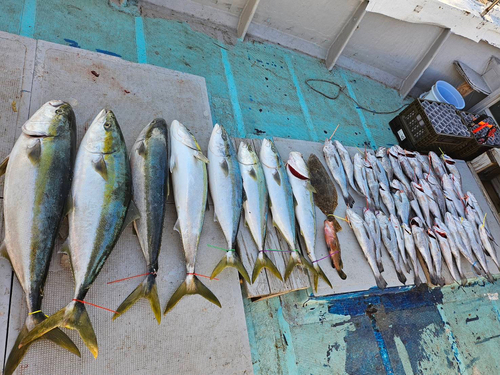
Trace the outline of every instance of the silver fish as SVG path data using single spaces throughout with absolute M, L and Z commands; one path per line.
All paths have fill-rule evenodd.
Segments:
M 370 163 L 375 172 L 377 179 L 378 182 L 382 182 L 383 183 L 387 186 L 391 185 L 390 184 L 387 174 L 381 162 L 373 153 L 369 152 L 368 151 L 367 156 L 368 162 Z
M 437 202 L 437 200 L 430 185 L 426 180 L 422 179 L 419 182 L 421 187 L 422 187 L 425 194 L 427 195 L 428 199 L 429 209 L 434 218 L 436 218 L 440 221 L 442 221 L 441 211 Z
M 487 278 L 491 281 L 493 279 L 491 275 L 487 266 L 487 262 L 481 245 L 478 240 L 478 236 L 476 233 L 477 229 L 475 228 L 474 224 L 470 223 L 466 218 L 462 222 L 462 226 L 466 233 L 469 240 L 472 251 L 481 265 L 481 266 L 488 276 Z
M 424 229 L 424 225 L 423 220 L 415 216 L 410 222 L 415 245 L 424 260 L 425 263 L 429 272 L 431 284 L 438 285 L 439 281 L 435 274 L 433 262 L 429 246 L 429 238 Z
M 445 174 L 442 177 L 443 192 L 445 196 L 446 200 L 451 200 L 455 208 L 460 217 L 465 217 L 464 206 L 462 202 L 459 198 L 455 190 L 455 186 L 452 180 L 449 175 Z
M 422 220 L 423 223 L 425 223 L 425 219 L 420 208 L 420 206 L 417 200 L 415 199 L 410 201 L 410 206 L 412 209 L 416 217 L 417 217 Z M 411 223 L 410 224 L 411 226 Z
M 406 157 L 417 179 L 421 179 L 424 178 L 423 173 L 423 169 L 422 164 L 418 155 L 416 152 L 406 151 Z
M 380 202 L 379 185 L 375 170 L 369 162 L 365 162 L 365 166 L 367 182 L 369 189 L 371 199 L 373 203 L 375 209 L 380 209 Z
M 354 199 L 350 194 L 348 190 L 347 179 L 349 175 L 346 175 L 346 173 L 343 162 L 338 152 L 336 147 L 327 139 L 324 144 L 323 151 L 327 165 L 332 175 L 339 186 L 341 190 L 346 206 L 352 207 L 354 203 Z M 353 169 L 349 167 L 348 173 L 353 173 Z
M 488 234 L 485 227 L 486 226 L 480 225 L 478 229 L 479 233 L 479 236 L 483 246 L 484 250 L 488 253 L 495 264 L 499 270 L 500 272 L 500 267 L 496 252 L 490 241 Z
M 445 224 L 449 237 L 450 247 L 457 267 L 462 279 L 466 277 L 462 268 L 461 259 L 461 254 L 464 254 L 464 256 L 468 261 L 472 260 L 471 266 L 474 261 L 473 257 L 469 250 L 465 246 L 460 235 L 458 233 L 458 229 L 452 214 L 447 212 L 445 216 Z M 441 222 L 439 225 L 440 229 L 442 227 Z
M 447 155 L 443 154 L 442 159 L 446 168 L 449 172 L 451 174 L 457 179 L 460 186 L 461 188 L 462 182 L 462 181 L 460 173 L 456 165 L 456 161 Z
M 369 207 L 373 206 L 372 200 L 370 196 L 370 192 L 367 181 L 366 170 L 364 167 L 364 162 L 360 153 L 356 153 L 354 157 L 354 174 L 355 180 L 359 190 L 365 198 Z
M 416 172 L 411 165 L 406 155 L 403 155 L 399 154 L 398 157 L 398 161 L 403 171 L 410 181 L 416 181 L 417 177 Z
M 19 348 L 19 344 L 34 327 L 47 319 L 41 310 L 44 286 L 60 221 L 63 215 L 63 208 L 70 190 L 76 146 L 75 116 L 70 105 L 59 100 L 53 100 L 46 103 L 31 116 L 21 129 L 21 133 L 10 154 L 0 165 L 0 175 L 5 174 L 3 209 L 5 224 L 5 239 L 0 248 L 0 253 L 9 259 L 20 284 L 25 294 L 28 315 L 7 359 L 4 374 L 11 375 L 22 360 L 30 345 Z M 59 328 L 46 333 L 42 338 L 50 340 L 80 357 L 79 349 Z
M 460 217 L 459 216 L 463 217 L 457 211 L 455 204 L 453 200 L 454 199 L 454 195 L 453 194 L 449 194 L 447 191 L 443 191 L 443 193 L 445 200 L 446 208 L 447 212 L 449 212 L 454 216 Z
M 436 235 L 430 227 L 427 231 L 427 233 L 429 240 L 429 247 L 430 251 L 433 261 L 434 269 L 436 277 L 437 285 L 444 286 L 445 282 L 442 276 L 442 257 L 440 249 L 437 240 Z
M 312 265 L 308 262 L 298 250 L 296 246 L 296 236 L 295 215 L 292 190 L 284 164 L 273 141 L 269 139 L 264 139 L 260 151 L 260 158 L 263 168 L 270 201 L 270 206 L 274 225 L 279 231 L 292 250 L 285 271 L 284 280 L 286 281 L 295 267 L 297 265 L 308 269 L 314 275 L 316 272 Z
M 113 112 L 102 110 L 91 124 L 82 141 L 76 157 L 73 182 L 68 201 L 69 236 L 61 250 L 69 255 L 75 283 L 75 288 L 72 301 L 66 306 L 36 326 L 19 345 L 24 345 L 57 327 L 64 327 L 78 331 L 85 344 L 94 356 L 98 355 L 97 340 L 90 319 L 83 302 L 89 290 L 115 245 L 124 227 L 138 218 L 136 206 L 131 202 L 132 192 L 132 183 L 130 165 L 124 138 Z
M 410 182 L 407 177 L 404 173 L 399 162 L 398 157 L 399 155 L 397 149 L 394 149 L 395 145 L 389 149 L 389 157 L 394 172 L 394 176 L 405 186 L 405 190 L 410 200 L 413 199 L 413 192 L 411 191 Z
M 460 250 L 458 248 L 459 244 L 455 240 L 455 236 L 452 232 L 450 228 L 442 221 L 438 217 L 435 220 L 435 227 L 442 230 L 446 233 L 446 239 L 449 245 L 450 250 L 453 258 L 454 258 L 454 263 L 457 267 L 460 278 L 464 284 L 461 285 L 465 285 L 466 281 L 466 277 L 463 272 L 461 266 Z M 438 239 L 439 244 L 439 237 L 438 233 L 434 230 Z
M 446 213 L 447 212 L 446 208 L 446 204 L 441 184 L 435 177 L 433 173 L 429 174 L 430 173 L 425 173 L 424 175 L 424 179 L 428 182 L 431 189 L 434 195 L 436 202 L 437 203 L 443 217 Z
M 395 215 L 390 215 L 389 221 L 394 229 L 396 236 L 399 251 L 400 255 L 400 259 L 405 267 L 406 268 L 406 272 L 410 273 L 410 265 L 406 255 L 404 240 L 403 230 L 400 223 L 398 219 Z
M 453 183 L 455 192 L 460 200 L 463 202 L 465 201 L 465 197 L 463 193 L 461 185 L 461 181 L 458 179 L 452 174 L 449 175 Z
M 414 182 L 412 182 L 412 186 L 414 193 L 416 196 L 421 210 L 425 219 L 425 221 L 428 227 L 432 227 L 432 220 L 430 214 L 429 203 L 429 199 L 420 185 Z
M 134 201 L 140 214 L 140 218 L 134 221 L 134 226 L 147 266 L 149 273 L 141 284 L 133 290 L 117 309 L 117 313 L 113 316 L 113 320 L 125 312 L 141 298 L 147 298 L 159 325 L 161 321 L 161 311 L 156 282 L 156 274 L 158 270 L 158 259 L 161 245 L 165 213 L 167 208 L 166 201 L 168 194 L 169 179 L 168 166 L 168 132 L 165 120 L 158 118 L 150 122 L 140 133 L 132 148 L 130 158 L 134 197 Z
M 422 280 L 420 279 L 419 272 L 419 265 L 417 257 L 415 245 L 413 235 L 411 229 L 407 224 L 403 223 L 402 226 L 403 230 L 404 242 L 406 251 L 409 256 L 412 263 L 412 267 L 414 271 L 414 282 L 417 287 L 422 284 Z
M 484 223 L 486 231 L 487 231 L 489 239 L 495 243 L 496 245 L 496 242 L 491 232 L 488 227 L 488 225 L 485 218 L 485 215 L 477 200 L 473 194 L 469 191 L 467 191 L 465 197 L 465 199 L 466 205 L 473 208 L 480 219 L 480 224 L 482 225 Z
M 373 238 L 375 247 L 376 255 L 377 266 L 380 272 L 384 271 L 382 260 L 382 250 L 381 234 L 380 227 L 375 215 L 370 209 L 364 208 L 363 213 L 364 211 L 364 219 L 370 230 L 371 237 Z
M 410 215 L 410 203 L 407 196 L 404 191 L 397 190 L 393 195 L 397 213 L 403 224 L 409 225 Z
M 434 226 L 433 230 L 436 236 L 442 255 L 449 270 L 454 280 L 461 285 L 465 285 L 467 281 L 466 279 L 462 279 L 460 275 L 455 266 L 454 259 L 451 251 L 450 236 L 448 232 L 445 229 Z
M 396 207 L 394 202 L 393 197 L 389 190 L 389 189 L 385 184 L 381 183 L 379 183 L 380 188 L 379 190 L 381 198 L 389 213 L 389 215 L 393 214 L 396 215 Z
M 252 275 L 252 283 L 254 283 L 263 268 L 266 268 L 282 282 L 282 276 L 276 267 L 264 251 L 264 246 L 266 234 L 268 210 L 268 195 L 263 168 L 255 151 L 250 143 L 241 142 L 238 149 L 238 160 L 243 183 L 244 198 L 243 203 L 244 220 L 247 225 L 258 250 L 258 255 L 254 267 Z
M 398 242 L 394 228 L 384 213 L 379 210 L 376 214 L 377 219 L 379 223 L 381 231 L 381 237 L 385 247 L 387 250 L 394 264 L 398 279 L 401 283 L 406 284 L 406 277 L 403 272 L 401 268 L 400 256 L 398 246 Z
M 239 257 L 235 249 L 236 239 L 242 210 L 243 190 L 243 183 L 235 148 L 228 134 L 222 125 L 215 124 L 210 139 L 208 147 L 208 157 L 209 161 L 208 166 L 209 186 L 210 192 L 214 206 L 214 221 L 219 223 L 227 243 L 227 250 L 225 255 L 216 266 L 213 271 L 210 278 L 214 278 L 227 267 L 233 267 L 237 269 L 246 282 L 250 284 L 250 278 Z
M 219 300 L 195 275 L 195 266 L 200 236 L 202 231 L 207 201 L 208 189 L 207 166 L 209 159 L 203 154 L 199 145 L 192 133 L 178 121 L 174 120 L 170 127 L 170 170 L 172 177 L 173 193 L 177 215 L 177 219 L 174 228 L 181 236 L 186 263 L 186 276 L 185 280 L 174 293 L 167 304 L 164 314 L 168 312 L 186 295 L 198 294 L 214 304 L 221 307 Z M 195 175 L 195 179 L 196 183 L 192 183 Z
M 378 288 L 383 289 L 388 285 L 380 272 L 377 265 L 375 245 L 373 239 L 370 235 L 370 230 L 368 226 L 359 215 L 357 215 L 352 209 L 348 208 L 346 210 L 346 215 L 347 219 L 366 258 L 373 272 Z
M 390 184 L 390 188 L 394 191 L 393 192 L 400 190 L 398 191 L 404 191 L 407 196 L 409 199 L 410 201 L 410 196 L 413 197 L 413 196 L 412 192 L 408 190 L 409 189 L 398 180 L 397 179 L 393 179 Z
M 335 140 L 333 143 L 335 147 L 342 162 L 349 184 L 354 191 L 361 195 L 361 193 L 355 183 L 354 178 L 354 168 L 352 160 L 347 150 L 339 141 Z
M 393 171 L 391 163 L 388 157 L 388 153 L 386 148 L 384 147 L 379 147 L 376 152 L 375 155 L 380 162 L 384 169 L 386 173 L 389 180 L 393 180 Z
M 301 153 L 291 151 L 286 165 L 288 177 L 291 185 L 295 203 L 295 215 L 300 228 L 300 232 L 304 240 L 307 254 L 313 265 L 316 271 L 313 275 L 314 285 L 314 290 L 317 291 L 319 276 L 332 288 L 332 285 L 319 265 L 315 252 L 316 246 L 316 222 L 315 207 L 313 195 L 316 191 L 311 184 L 309 170 L 303 158 Z
M 444 164 L 442 160 L 436 153 L 432 151 L 428 153 L 430 165 L 431 165 L 433 170 L 437 177 L 437 178 L 441 179 L 446 173 L 446 170 Z
M 425 156 L 417 152 L 416 153 L 416 157 L 419 161 L 422 167 L 422 170 L 424 173 L 431 174 L 435 177 L 434 174 L 434 172 L 430 165 L 430 162 L 428 156 Z

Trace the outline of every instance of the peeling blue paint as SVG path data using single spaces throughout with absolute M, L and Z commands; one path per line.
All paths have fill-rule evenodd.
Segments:
M 137 57 L 137 61 L 140 63 L 147 64 L 147 49 L 144 31 L 143 21 L 141 17 L 135 17 L 135 29 L 136 35 Z
M 79 42 L 66 38 L 64 38 L 64 41 L 67 42 L 70 47 L 79 48 L 81 48 L 78 43 Z
M 220 50 L 228 87 L 232 106 L 235 119 L 240 137 L 244 137 L 245 133 L 245 128 L 242 115 L 241 109 L 238 98 L 238 94 L 234 78 L 228 56 L 227 52 L 223 47 Z
M 394 371 L 392 367 L 387 348 L 383 337 L 378 327 L 377 326 L 375 317 L 372 314 L 370 317 L 375 338 L 377 342 L 384 367 L 387 375 L 394 375 Z
M 20 30 L 19 33 L 22 36 L 28 37 L 32 38 L 34 34 L 35 21 L 37 4 L 37 0 L 24 0 L 24 5 L 22 13 Z
M 446 330 L 448 337 L 455 359 L 458 364 L 459 373 L 462 375 L 467 375 L 467 372 L 465 368 L 461 353 L 458 349 L 457 343 L 455 339 L 454 335 L 450 327 L 450 325 L 446 316 L 442 305 L 438 304 L 436 307 L 440 315 Z
M 122 56 L 116 53 L 109 51 L 101 49 L 96 48 L 96 50 L 97 52 L 105 54 L 116 57 L 122 57 Z

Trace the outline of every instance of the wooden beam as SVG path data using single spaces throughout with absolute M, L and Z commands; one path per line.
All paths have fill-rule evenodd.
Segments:
M 403 81 L 400 87 L 399 91 L 400 97 L 406 97 L 410 91 L 414 86 L 429 66 L 438 52 L 445 42 L 451 33 L 451 29 L 443 29 L 442 31 L 427 51 L 419 62 L 414 68 L 411 72 Z
M 347 44 L 349 40 L 358 26 L 366 12 L 366 9 L 368 5 L 368 1 L 364 0 L 366 1 L 361 2 L 358 7 L 343 28 L 331 45 L 328 50 L 326 58 L 325 63 L 328 69 L 331 70 Z
M 500 88 L 498 88 L 482 100 L 469 109 L 468 112 L 475 113 L 479 113 L 483 111 L 500 100 Z
M 237 28 L 237 37 L 241 40 L 243 40 L 247 32 L 249 26 L 253 18 L 260 0 L 247 0 L 245 5 L 240 16 Z

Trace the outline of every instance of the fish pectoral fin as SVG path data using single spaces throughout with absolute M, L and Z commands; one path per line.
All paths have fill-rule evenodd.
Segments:
M 281 186 L 281 178 L 278 170 L 276 169 L 273 173 L 273 178 L 278 185 L 279 186 Z
M 96 172 L 101 175 L 102 179 L 103 178 L 106 182 L 108 177 L 107 172 L 107 168 L 105 160 L 103 155 L 101 155 L 99 159 L 97 161 L 93 161 L 92 164 Z
M 179 233 L 181 235 L 180 225 L 179 223 L 179 219 L 177 219 L 174 225 L 174 228 L 173 229 Z
M 317 193 L 317 192 L 313 185 L 309 182 L 306 185 L 306 189 L 312 193 Z
M 122 231 L 130 224 L 141 217 L 140 213 L 134 201 L 132 200 L 131 200 L 128 208 L 126 217 L 122 227 Z
M 250 168 L 249 172 L 249 176 L 256 181 L 257 179 L 257 175 L 255 170 L 253 166 L 252 168 Z
M 198 151 L 194 153 L 194 157 L 203 162 L 208 164 L 209 163 L 209 159 L 200 151 Z
M 141 141 L 139 146 L 138 146 L 136 150 L 138 154 L 145 158 L 146 155 L 146 149 L 145 142 L 143 141 Z
M 0 164 L 0 176 L 4 175 L 5 174 L 9 159 L 9 156 L 7 156 Z
M 7 249 L 5 242 L 1 242 L 3 243 L 0 246 L 0 256 L 4 257 L 6 259 L 10 262 L 11 262 L 10 258 L 8 254 Z
M 32 146 L 28 146 L 27 150 L 28 154 L 28 157 L 33 164 L 37 164 L 39 160 L 41 155 L 41 142 L 38 138 Z
M 172 173 L 176 165 L 175 160 L 172 156 L 170 159 L 169 165 L 170 173 Z
M 229 167 L 226 159 L 225 158 L 220 162 L 220 166 L 224 174 L 226 178 L 229 174 Z

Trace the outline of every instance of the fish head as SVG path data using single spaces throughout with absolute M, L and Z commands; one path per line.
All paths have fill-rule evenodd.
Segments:
M 379 147 L 376 152 L 375 155 L 377 158 L 382 158 L 386 156 L 387 156 L 387 152 L 388 152 L 386 148 L 384 147 Z
M 443 154 L 441 156 L 443 160 L 446 164 L 451 166 L 456 164 L 455 160 L 448 156 L 449 155 Z
M 230 156 L 231 152 L 230 138 L 228 134 L 223 126 L 219 124 L 215 124 L 210 139 L 209 144 L 209 148 L 212 153 L 217 156 Z
M 252 144 L 242 141 L 239 145 L 238 151 L 238 155 L 237 155 L 239 163 L 248 165 L 252 165 L 256 164 L 260 161 L 259 160 L 256 153 L 253 148 Z
M 410 225 L 413 227 L 423 228 L 424 225 L 422 220 L 417 216 L 414 216 L 410 221 Z
M 75 119 L 74 113 L 70 104 L 60 100 L 51 100 L 38 109 L 22 127 L 22 132 L 27 135 L 33 137 L 55 137 L 61 134 L 69 131 L 76 132 Z
M 402 184 L 399 180 L 395 179 L 393 179 L 390 184 L 390 187 L 396 190 L 403 190 Z
M 147 143 L 151 139 L 156 138 L 167 139 L 167 126 L 165 120 L 161 118 L 156 118 L 149 123 L 141 132 L 137 140 L 136 139 L 136 144 L 144 141 Z
M 198 143 L 196 139 L 189 129 L 182 124 L 178 120 L 174 120 L 170 127 L 170 133 L 171 137 L 179 141 L 186 146 L 194 150 L 201 151 L 201 148 Z
M 87 131 L 85 138 L 85 148 L 92 153 L 112 154 L 117 151 L 122 147 L 124 147 L 125 143 L 120 127 L 114 114 L 111 110 L 103 109 L 94 120 Z
M 434 232 L 434 231 L 429 228 L 428 230 L 427 228 L 427 233 L 429 237 L 433 240 L 436 240 L 436 236 Z
M 299 152 L 293 151 L 289 153 L 289 158 L 287 162 L 287 167 L 293 175 L 299 179 L 304 180 L 308 180 L 310 177 L 309 171 L 301 153 Z
M 260 152 L 260 160 L 266 167 L 275 169 L 280 167 L 282 163 L 280 156 L 274 143 L 271 139 L 265 139 L 263 140 Z
M 324 153 L 328 153 L 329 154 L 333 152 L 333 153 L 337 153 L 337 150 L 332 141 L 328 139 L 326 139 L 324 143 L 323 150 Z M 333 142 L 337 142 L 339 141 L 335 141 Z
M 448 236 L 447 232 L 443 229 L 438 227 L 439 226 L 434 226 L 433 229 L 434 233 L 439 237 L 444 238 L 442 239 L 447 239 L 448 237 Z

